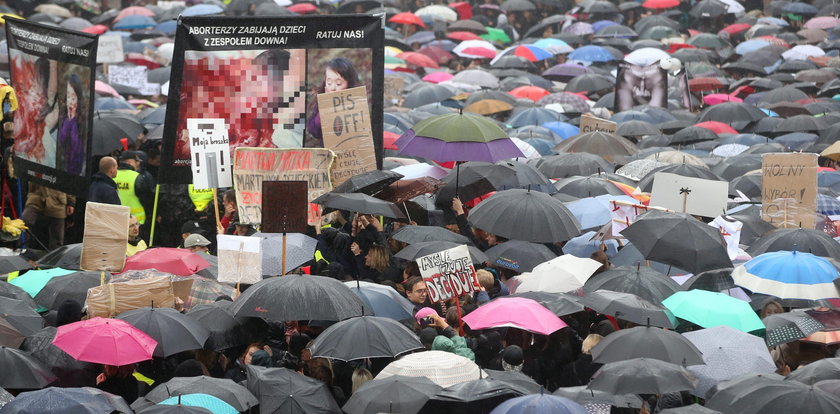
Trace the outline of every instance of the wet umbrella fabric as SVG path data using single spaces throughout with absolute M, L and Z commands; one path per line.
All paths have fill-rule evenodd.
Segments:
M 333 414 L 341 414 L 341 410 L 336 403 L 327 386 L 323 382 L 299 374 L 285 368 L 265 368 L 252 365 L 248 365 L 248 378 L 245 386 L 259 399 L 260 413 L 273 413 L 278 412 L 300 414 L 312 413 Z
M 780 228 L 767 232 L 750 244 L 750 248 L 746 252 L 753 257 L 769 252 L 782 251 L 797 251 L 810 253 L 819 256 L 832 258 L 836 260 L 840 260 L 840 245 L 832 237 L 821 231 L 811 229 L 795 228 Z
M 679 291 L 661 303 L 672 312 L 675 316 L 704 327 L 710 327 L 726 325 L 745 332 L 763 331 L 764 325 L 750 306 L 749 303 L 722 293 L 699 290 Z
M 443 388 L 424 377 L 412 377 L 396 375 L 385 378 L 370 380 L 353 393 L 347 402 L 342 408 L 347 414 L 365 414 L 385 412 L 414 413 L 418 412 L 429 399 Z
M 753 292 L 776 296 L 782 299 L 798 299 L 815 300 L 833 298 L 840 296 L 833 280 L 840 278 L 840 274 L 834 265 L 826 259 L 807 253 L 792 251 L 777 251 L 763 254 L 753 258 L 742 266 L 737 267 L 732 275 L 734 281 L 738 285 L 748 289 Z
M 80 270 L 79 264 L 82 246 L 81 242 L 76 244 L 70 244 L 62 246 L 46 254 L 38 260 L 39 267 L 44 268 L 62 268 L 72 270 Z
M 649 267 L 633 266 L 619 266 L 598 274 L 588 280 L 583 287 L 584 292 L 589 293 L 594 292 L 600 289 L 634 294 L 652 303 L 658 303 L 677 292 L 680 288 L 678 284 L 671 279 Z
M 219 398 L 239 411 L 245 411 L 259 404 L 259 400 L 246 388 L 229 379 L 223 379 L 204 376 L 194 377 L 175 377 L 168 381 L 160 384 L 146 394 L 145 398 L 154 403 L 159 403 L 176 395 L 203 393 Z
M 18 397 L 2 407 L 2 413 L 7 414 L 31 414 L 40 413 L 63 414 L 92 414 L 118 412 L 127 414 L 134 413 L 122 397 L 107 393 L 98 389 L 89 387 L 77 388 L 66 388 L 50 387 L 42 390 L 20 393 Z
M 569 399 L 560 396 L 547 394 L 531 394 L 510 399 L 498 405 L 490 414 L 546 414 L 550 413 L 563 414 L 587 414 L 588 412 L 583 406 Z
M 372 310 L 375 316 L 385 317 L 397 320 L 409 319 L 413 317 L 413 304 L 391 287 L 375 283 L 360 281 L 357 280 L 344 282 L 362 301 L 366 306 Z
M 538 265 L 557 257 L 552 251 L 542 244 L 526 242 L 518 240 L 510 240 L 503 243 L 493 246 L 485 252 L 490 262 L 498 266 L 519 272 L 530 272 Z
M 803 412 L 819 414 L 835 413 L 840 411 L 840 401 L 837 397 L 815 387 L 800 383 L 796 381 L 787 381 L 775 379 L 762 382 L 760 386 L 745 387 L 732 399 L 723 398 L 717 394 L 713 395 L 706 401 L 709 408 L 722 410 L 726 412 L 736 412 L 746 414 L 755 414 L 771 412 Z
M 186 315 L 209 331 L 210 335 L 204 345 L 204 349 L 219 351 L 250 343 L 257 339 L 253 333 L 267 329 L 265 322 L 257 318 L 247 318 L 234 316 L 232 309 L 232 302 L 223 300 L 208 304 L 200 304 L 191 308 Z
M 147 414 L 213 414 L 213 412 L 203 407 L 181 405 L 157 405 L 138 411 L 138 413 Z
M 4 296 L 0 296 L 0 316 L 9 324 L 21 333 L 25 335 L 29 335 L 41 329 L 44 325 L 44 321 L 42 317 L 24 301 L 8 298 Z
M 401 218 L 405 218 L 405 214 L 393 203 L 375 198 L 366 194 L 360 193 L 341 193 L 329 192 L 313 200 L 313 203 L 337 210 L 343 210 L 355 212 L 362 214 L 369 214 L 397 219 Z
M 630 394 L 621 395 L 614 394 L 598 390 L 588 389 L 586 385 L 581 386 L 559 388 L 552 394 L 567 398 L 584 405 L 591 403 L 598 404 L 606 404 L 617 407 L 624 408 L 640 408 L 642 404 L 642 400 L 637 396 Z
M 57 331 L 56 327 L 46 327 L 25 339 L 19 348 L 29 353 L 47 366 L 57 378 L 53 386 L 64 387 L 82 386 L 86 384 L 101 371 L 97 364 L 82 361 L 75 358 L 53 344 Z M 150 356 L 151 348 L 148 353 Z
M 396 375 L 401 375 L 415 377 L 425 377 L 441 387 L 446 387 L 479 378 L 481 370 L 472 360 L 449 352 L 434 350 L 409 354 L 389 364 L 374 379 L 381 379 Z
M 640 358 L 633 359 L 605 364 L 594 374 L 588 388 L 618 394 L 659 394 L 689 390 L 693 389 L 698 380 L 688 371 L 679 365 L 655 359 Z
M 804 338 L 812 334 L 825 329 L 825 326 L 806 313 L 802 312 L 789 312 L 785 313 L 773 314 L 767 316 L 762 320 L 766 327 L 765 341 L 768 347 L 772 347 Z
M 475 227 L 506 238 L 541 243 L 551 243 L 569 240 L 581 233 L 579 224 L 569 210 L 559 201 L 546 194 L 518 189 L 512 189 L 499 192 L 480 203 L 472 210 L 468 219 Z M 511 220 L 512 217 L 522 217 L 528 220 Z
M 512 327 L 544 335 L 548 335 L 567 326 L 563 321 L 539 303 L 530 299 L 518 297 L 500 297 L 480 307 L 476 310 L 463 317 L 463 321 L 474 330 L 502 327 Z
M 639 326 L 614 332 L 606 337 L 592 349 L 593 362 L 600 363 L 607 363 L 627 360 L 635 358 L 647 358 L 660 360 L 684 366 L 703 364 L 703 358 L 700 350 L 692 343 L 683 336 L 673 331 L 660 328 Z
M 415 260 L 421 257 L 459 246 L 461 244 L 447 241 L 437 242 L 418 242 L 405 247 L 397 253 L 394 257 L 410 261 Z M 468 246 L 471 259 L 474 264 L 480 264 L 489 261 L 487 255 L 479 249 L 473 246 Z
M 0 346 L 0 367 L 4 373 L 14 373 L 14 375 L 6 375 L 0 376 L 0 387 L 11 389 L 39 389 L 44 387 L 56 380 L 56 378 L 45 365 L 29 354 L 23 351 L 8 347 Z
M 590 308 L 602 314 L 609 315 L 641 325 L 650 325 L 664 328 L 673 329 L 676 325 L 676 319 L 668 310 L 661 306 L 650 302 L 632 294 L 605 290 L 598 290 L 587 294 L 579 300 Z
M 509 297 L 520 297 L 534 300 L 548 309 L 558 316 L 564 316 L 581 311 L 585 308 L 580 302 L 578 297 L 574 295 L 561 293 L 534 292 L 522 292 L 509 295 Z
M 105 275 L 98 272 L 75 272 L 49 280 L 34 298 L 37 303 L 45 308 L 57 310 L 59 306 L 67 300 L 72 300 L 80 304 L 84 303 L 86 299 L 88 289 L 102 284 Z
M 825 358 L 814 362 L 792 372 L 785 380 L 797 381 L 802 383 L 811 385 L 819 381 L 838 378 L 840 375 L 840 358 Z
M 404 177 L 400 174 L 390 171 L 373 170 L 362 174 L 355 175 L 332 190 L 335 193 L 361 193 L 369 195 L 373 195 L 387 188 L 390 184 Z
M 414 333 L 399 322 L 389 318 L 372 316 L 361 316 L 336 323 L 325 330 L 316 338 L 310 348 L 313 357 L 323 357 L 347 361 L 369 358 L 390 358 L 414 350 L 423 348 L 423 345 Z
M 124 312 L 118 315 L 117 319 L 125 321 L 142 331 L 158 342 L 158 346 L 154 350 L 154 356 L 165 357 L 187 350 L 202 349 L 210 334 L 208 330 L 187 316 L 171 308 L 153 308 L 148 307 Z

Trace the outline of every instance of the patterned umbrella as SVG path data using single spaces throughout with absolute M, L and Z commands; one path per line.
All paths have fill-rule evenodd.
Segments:
M 400 375 L 412 377 L 425 377 L 440 386 L 445 387 L 480 378 L 482 370 L 471 360 L 453 353 L 442 351 L 426 351 L 407 355 L 402 358 L 391 363 L 380 372 L 375 379 L 381 379 L 396 375 Z
M 766 329 L 765 341 L 768 347 L 774 347 L 778 345 L 791 342 L 808 336 L 825 328 L 825 326 L 806 313 L 802 312 L 789 312 L 769 315 L 763 319 Z

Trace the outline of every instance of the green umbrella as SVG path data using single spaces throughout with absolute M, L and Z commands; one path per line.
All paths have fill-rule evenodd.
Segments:
M 765 329 L 765 326 L 747 302 L 721 293 L 702 290 L 680 291 L 665 299 L 662 304 L 672 312 L 676 317 L 681 318 L 705 328 L 709 328 L 724 325 L 746 332 L 752 332 Z
M 77 271 L 58 268 L 52 268 L 54 269 L 40 270 L 31 270 L 9 282 L 11 284 L 19 287 L 22 289 L 33 298 L 42 290 L 49 280 L 55 277 L 63 276 Z
M 653 26 L 643 31 L 640 35 L 640 39 L 645 39 L 660 40 L 666 38 L 679 37 L 679 32 L 672 28 L 667 26 Z
M 384 61 L 385 64 L 405 64 L 405 60 L 401 59 L 391 56 L 385 56 Z
M 488 33 L 480 35 L 480 37 L 486 40 L 493 42 L 498 42 L 504 44 L 510 43 L 511 41 L 510 37 L 506 34 L 504 30 L 494 28 L 490 27 L 486 27 Z
M 711 49 L 716 49 L 723 48 L 729 46 L 727 42 L 718 36 L 710 33 L 701 33 L 690 38 L 687 43 L 694 46 L 702 48 Z
M 499 139 L 507 139 L 508 135 L 505 131 L 491 120 L 482 116 L 466 113 L 453 113 L 431 117 L 417 123 L 412 128 L 416 136 L 428 137 L 447 142 L 488 142 Z

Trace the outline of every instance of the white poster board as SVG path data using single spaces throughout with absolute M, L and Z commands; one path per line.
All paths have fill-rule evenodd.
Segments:
M 144 66 L 109 66 L 108 71 L 108 83 L 112 85 L 116 84 L 130 87 L 140 90 L 147 82 L 147 74 L 148 68 Z
M 191 165 L 194 188 L 200 189 L 227 187 L 232 187 L 232 166 L 229 142 L 228 127 L 224 119 L 218 118 L 203 119 L 199 118 L 188 118 L 187 125 L 192 160 Z
M 218 281 L 224 283 L 237 283 L 254 284 L 262 279 L 262 259 L 261 238 L 255 237 L 224 235 L 217 235 L 218 264 Z
M 728 182 L 702 179 L 691 177 L 686 177 L 669 173 L 655 173 L 650 205 L 662 207 L 678 212 L 682 212 L 694 215 L 713 218 L 719 216 L 726 210 L 728 197 Z
M 110 64 L 124 62 L 124 53 L 122 37 L 117 35 L 106 35 L 104 36 L 99 36 L 98 40 L 97 55 L 97 64 L 109 63 Z
M 479 290 L 480 288 L 467 245 L 462 245 L 447 250 L 421 257 L 416 260 L 419 266 L 421 274 L 427 286 L 429 300 L 433 303 L 446 300 Z

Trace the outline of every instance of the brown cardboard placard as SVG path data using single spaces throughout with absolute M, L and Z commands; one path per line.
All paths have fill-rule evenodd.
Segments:
M 307 194 L 307 181 L 262 181 L 262 214 L 261 232 L 266 233 L 305 233 L 307 229 L 308 203 Z
M 405 85 L 405 78 L 395 75 L 389 75 L 384 77 L 384 90 L 383 97 L 385 107 L 389 106 L 398 105 L 403 97 L 402 90 Z
M 365 86 L 317 95 L 324 146 L 336 152 L 336 160 L 331 172 L 332 182 L 335 187 L 352 177 L 376 169 L 376 155 L 371 128 L 370 113 Z
M 80 263 L 81 270 L 97 271 L 120 272 L 125 265 L 130 210 L 127 206 L 88 202 L 86 206 L 85 217 L 85 225 Z
M 617 123 L 590 115 L 591 114 L 583 114 L 580 118 L 579 130 L 581 134 L 586 133 L 599 131 L 602 132 L 615 133 L 617 127 Z
M 794 227 L 813 228 L 815 224 L 816 212 L 818 155 L 813 153 L 773 153 L 762 155 L 762 209 L 761 214 L 763 219 L 780 228 Z

